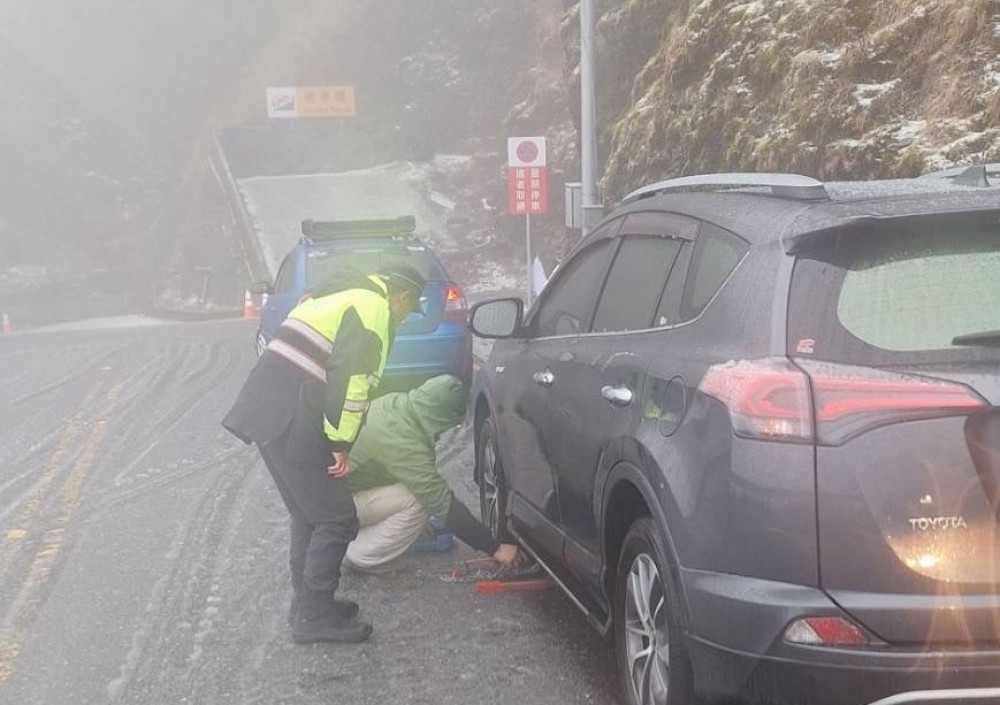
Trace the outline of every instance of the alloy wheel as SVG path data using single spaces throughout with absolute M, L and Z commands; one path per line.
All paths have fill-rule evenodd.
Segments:
M 499 487 L 497 463 L 498 458 L 494 441 L 491 436 L 486 439 L 482 452 L 482 462 L 480 482 L 481 502 L 481 511 L 483 522 L 495 538 L 499 536 Z
M 644 552 L 634 558 L 628 574 L 625 595 L 625 627 L 624 643 L 628 676 L 636 702 L 645 705 L 663 705 L 667 703 L 670 666 L 669 661 L 669 638 L 667 612 L 663 583 L 653 558 Z

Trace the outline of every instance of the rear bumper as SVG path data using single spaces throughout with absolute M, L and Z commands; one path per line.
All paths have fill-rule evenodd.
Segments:
M 912 691 L 876 701 L 873 705 L 916 705 L 922 703 L 940 703 L 945 702 L 954 704 L 973 704 L 996 703 L 1000 697 L 1000 687 L 989 687 L 989 688 L 923 691 Z
M 940 703 L 979 705 L 1000 705 L 1000 648 L 935 651 L 891 647 L 847 648 L 814 647 L 787 643 L 782 636 L 789 623 L 803 616 L 845 616 L 823 591 L 810 587 L 743 577 L 682 570 L 690 618 L 687 640 L 699 693 L 709 697 L 775 703 L 808 703 L 812 705 L 918 705 Z
M 472 369 L 472 343 L 470 334 L 464 330 L 452 335 L 433 334 L 424 336 L 400 336 L 394 344 L 384 370 L 383 383 L 392 388 L 411 388 L 432 377 L 445 374 L 456 375 L 467 385 L 471 383 Z
M 793 658 L 737 652 L 696 639 L 690 639 L 689 646 L 699 679 L 699 691 L 707 696 L 771 703 L 808 703 L 812 705 L 926 705 L 939 704 L 1000 705 L 1000 652 L 989 655 L 980 652 L 966 659 L 956 654 L 929 653 L 925 654 L 878 653 L 814 648 L 810 658 Z M 736 680 L 721 674 L 740 674 Z

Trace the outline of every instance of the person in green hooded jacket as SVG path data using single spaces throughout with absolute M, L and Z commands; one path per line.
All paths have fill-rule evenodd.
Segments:
M 485 552 L 503 565 L 514 565 L 523 559 L 517 545 L 499 543 L 454 495 L 447 482 L 437 469 L 435 443 L 441 433 L 459 424 L 464 417 L 467 394 L 462 382 L 454 376 L 444 375 L 429 379 L 419 387 L 406 393 L 390 393 L 371 402 L 366 421 L 349 455 L 352 471 L 348 478 L 360 525 L 359 536 L 349 545 L 344 565 L 350 569 L 377 573 L 404 553 L 418 538 L 432 515 L 444 520 L 446 527 L 472 548 Z

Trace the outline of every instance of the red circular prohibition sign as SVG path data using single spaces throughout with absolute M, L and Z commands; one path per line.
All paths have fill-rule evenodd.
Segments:
M 523 141 L 516 146 L 516 154 L 519 160 L 524 163 L 530 163 L 535 161 L 539 155 L 539 150 L 537 145 L 532 141 Z

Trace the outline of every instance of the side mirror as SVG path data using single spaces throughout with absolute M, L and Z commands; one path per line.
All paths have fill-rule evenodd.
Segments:
M 250 289 L 251 293 L 257 295 L 267 294 L 269 295 L 273 294 L 273 288 L 271 283 L 266 281 L 259 281 L 251 284 Z
M 484 338 L 506 338 L 515 337 L 522 327 L 523 303 L 519 298 L 504 298 L 490 300 L 478 303 L 471 308 L 469 316 L 469 327 L 476 336 Z

